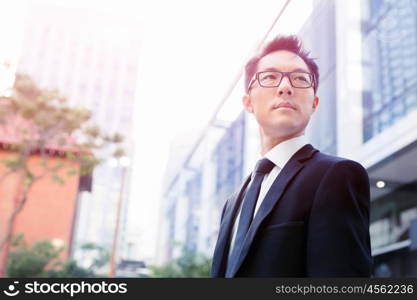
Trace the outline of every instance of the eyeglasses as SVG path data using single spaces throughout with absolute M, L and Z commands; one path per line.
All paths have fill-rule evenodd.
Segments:
M 314 78 L 312 74 L 307 72 L 298 71 L 292 72 L 268 71 L 264 71 L 256 73 L 254 78 L 249 85 L 248 90 L 250 90 L 253 83 L 257 80 L 261 87 L 270 88 L 278 87 L 281 83 L 284 77 L 288 77 L 290 82 L 291 86 L 295 88 L 309 88 L 313 86 L 314 82 Z

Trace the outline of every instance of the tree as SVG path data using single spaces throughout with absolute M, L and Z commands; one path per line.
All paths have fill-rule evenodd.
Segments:
M 90 270 L 83 268 L 79 266 L 78 265 L 76 261 L 71 259 L 66 262 L 62 264 L 61 268 L 57 270 L 55 269 L 48 270 L 45 277 L 54 278 L 89 278 L 96 277 L 96 274 L 95 274 Z M 100 276 L 98 277 L 102 277 L 104 276 Z
M 181 254 L 178 258 L 173 261 L 161 266 L 150 266 L 152 277 L 185 277 L 189 278 L 196 277 L 210 277 L 211 259 L 200 253 L 195 252 L 188 249 L 184 246 L 182 246 Z
M 81 248 L 82 252 L 84 256 L 88 256 L 90 259 L 90 263 L 87 267 L 86 269 L 95 274 L 100 271 L 98 270 L 110 262 L 110 254 L 108 250 L 103 247 L 90 242 L 87 242 L 83 244 L 82 243 Z
M 24 240 L 24 235 L 21 233 L 14 237 L 12 244 L 12 249 L 9 254 L 8 262 L 6 268 L 7 276 L 12 277 L 29 278 L 38 277 L 61 278 L 88 278 L 98 276 L 95 272 L 94 267 L 102 264 L 108 262 L 108 253 L 107 256 L 107 262 L 105 258 L 105 250 L 100 247 L 93 244 L 89 245 L 90 249 L 99 249 L 99 253 L 94 259 L 95 265 L 88 268 L 80 267 L 77 262 L 71 259 L 64 262 L 59 259 L 59 255 L 64 249 L 63 247 L 59 248 L 54 247 L 50 240 L 43 240 L 35 242 L 31 247 Z
M 1 162 L 6 168 L 6 172 L 0 175 L 0 183 L 12 174 L 19 174 L 22 183 L 16 195 L 16 204 L 7 222 L 6 229 L 3 236 L 0 236 L 0 251 L 10 243 L 13 225 L 16 217 L 23 208 L 27 200 L 28 193 L 39 179 L 49 176 L 58 183 L 65 184 L 62 174 L 62 170 L 69 167 L 69 162 L 75 162 L 79 165 L 79 169 L 71 169 L 66 172 L 66 176 L 83 175 L 90 173 L 103 159 L 98 157 L 97 150 L 113 148 L 113 157 L 124 157 L 124 150 L 115 146 L 123 141 L 123 137 L 119 134 L 107 135 L 91 123 L 91 113 L 88 109 L 68 105 L 66 98 L 62 96 L 55 90 L 40 89 L 28 75 L 17 74 L 14 85 L 10 92 L 10 96 L 0 96 L 0 132 L 13 138 L 13 142 L 9 145 L 12 154 Z M 37 152 L 41 158 L 42 172 L 34 172 L 29 163 L 29 157 Z M 59 150 L 64 159 L 52 164 L 47 153 L 50 148 Z
M 69 260 L 66 262 L 61 264 L 60 268 L 58 270 L 54 269 L 48 271 L 48 277 L 59 277 L 63 278 L 74 277 L 106 277 L 106 275 L 100 273 L 100 268 L 107 264 L 110 259 L 110 255 L 108 251 L 104 248 L 100 246 L 90 242 L 81 245 L 82 253 L 90 258 L 90 263 L 87 267 L 83 267 L 79 266 L 75 260 Z
M 6 268 L 6 272 L 9 277 L 19 277 L 23 278 L 34 277 L 45 277 L 46 273 L 45 269 L 48 267 L 52 269 L 58 266 L 60 264 L 58 257 L 63 248 L 56 249 L 49 240 L 45 240 L 39 241 L 30 246 L 24 241 L 24 234 L 20 234 L 16 236 L 12 242 L 12 250 L 9 254 L 8 262 Z

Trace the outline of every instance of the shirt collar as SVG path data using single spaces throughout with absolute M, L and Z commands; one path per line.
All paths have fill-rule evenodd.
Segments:
M 266 158 L 273 162 L 277 166 L 282 169 L 285 165 L 295 153 L 305 145 L 307 144 L 307 140 L 305 136 L 301 135 L 302 136 L 295 137 L 280 143 L 267 152 L 264 156 Z

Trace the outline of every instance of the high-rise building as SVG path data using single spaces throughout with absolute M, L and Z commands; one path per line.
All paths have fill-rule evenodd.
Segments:
M 369 0 L 362 3 L 362 13 L 363 90 L 362 94 L 363 118 L 363 150 L 366 154 L 365 159 L 372 184 L 371 233 L 376 275 L 390 277 L 404 277 L 417 275 L 416 253 L 417 243 L 417 176 L 415 172 L 417 157 L 417 89 L 417 5 L 415 1 L 400 0 L 396 1 L 383 1 Z
M 21 57 L 17 71 L 29 74 L 41 87 L 58 89 L 68 100 L 70 105 L 86 107 L 92 111 L 92 121 L 108 134 L 119 133 L 126 137 L 123 147 L 131 161 L 133 159 L 134 143 L 131 137 L 133 128 L 133 117 L 136 89 L 139 51 L 139 38 L 138 27 L 135 21 L 98 11 L 67 6 L 60 2 L 56 5 L 52 2 L 30 2 L 26 13 Z M 121 234 L 118 243 L 118 256 L 126 256 L 130 246 L 129 241 L 138 237 L 126 236 L 126 213 L 131 173 L 128 166 L 102 164 L 94 170 L 92 193 L 82 193 L 78 200 L 77 224 L 72 255 L 81 260 L 80 247 L 84 242 L 91 242 L 111 251 L 115 233 L 115 227 L 118 202 L 122 201 Z M 110 156 L 110 153 L 103 152 L 99 154 Z
M 0 10 L 9 12 L 0 19 L 0 36 L 3 41 L 2 46 L 0 49 L 0 95 L 6 95 L 8 91 L 13 85 L 15 77 L 14 74 L 15 73 L 20 55 L 21 46 L 23 31 L 22 15 L 25 11 L 24 6 L 20 1 L 3 1 L 0 5 Z M 15 30 L 10 30 L 11 27 Z

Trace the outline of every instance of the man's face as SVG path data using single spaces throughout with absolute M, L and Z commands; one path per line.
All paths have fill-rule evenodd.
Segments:
M 288 77 L 285 76 L 278 87 L 270 88 L 261 87 L 258 81 L 253 82 L 249 94 L 243 97 L 243 101 L 245 108 L 248 112 L 253 113 L 264 135 L 275 138 L 289 138 L 301 135 L 304 131 L 309 121 L 310 117 L 317 107 L 319 100 L 314 94 L 314 87 L 306 88 L 294 88 L 289 81 Z M 301 57 L 291 52 L 284 50 L 280 50 L 269 54 L 260 59 L 258 63 L 257 72 L 274 70 L 283 72 L 300 71 L 310 72 L 306 64 Z

